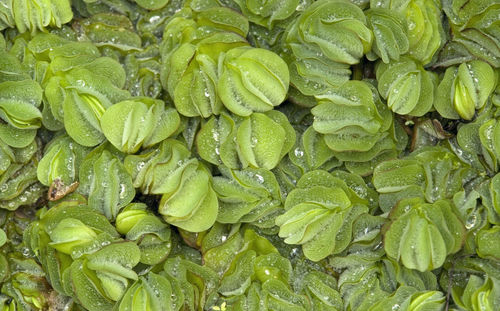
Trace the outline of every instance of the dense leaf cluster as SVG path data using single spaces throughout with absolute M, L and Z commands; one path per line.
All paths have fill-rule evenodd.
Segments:
M 500 5 L 494 0 L 0 0 L 0 311 L 62 310 L 117 311 L 279 311 L 388 311 L 452 310 L 493 311 L 500 309 Z

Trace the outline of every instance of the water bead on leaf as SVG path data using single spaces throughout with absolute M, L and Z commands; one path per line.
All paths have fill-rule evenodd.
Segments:
M 314 130 L 313 126 L 309 126 L 298 139 L 296 144 L 289 153 L 288 156 L 293 163 L 301 168 L 305 171 L 308 171 L 318 169 L 330 170 L 341 165 L 341 162 L 335 158 L 334 153 L 326 144 L 324 140 L 320 134 Z

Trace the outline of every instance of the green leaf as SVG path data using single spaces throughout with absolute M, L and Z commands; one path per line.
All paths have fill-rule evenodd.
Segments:
M 8 240 L 4 230 L 0 229 L 0 247 L 4 245 L 7 241 Z
M 366 56 L 371 60 L 375 60 L 378 55 L 384 63 L 388 63 L 392 60 L 398 61 L 401 55 L 407 53 L 409 49 L 409 42 L 406 24 L 402 14 L 387 9 L 375 8 L 366 11 L 367 21 L 368 25 L 372 30 L 374 34 L 374 43 L 372 47 L 372 52 Z
M 67 254 L 71 254 L 74 247 L 81 245 L 88 244 L 94 240 L 98 236 L 92 229 L 88 227 L 78 219 L 69 218 L 65 218 L 59 222 L 55 228 L 50 232 L 50 238 L 52 242 L 48 244 L 50 245 L 60 252 Z
M 38 180 L 44 185 L 49 186 L 56 180 L 60 180 L 64 185 L 68 186 L 72 183 L 77 180 L 79 167 L 81 162 L 89 150 L 75 142 L 69 137 L 66 135 L 61 135 L 50 142 L 46 147 L 43 158 L 41 159 L 37 169 Z

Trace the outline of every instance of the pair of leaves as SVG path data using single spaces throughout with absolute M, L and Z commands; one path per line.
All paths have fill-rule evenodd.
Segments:
M 387 104 L 391 110 L 398 114 L 417 116 L 422 116 L 431 109 L 433 104 L 437 79 L 436 75 L 426 70 L 418 63 L 410 58 L 403 57 L 398 61 L 394 61 L 387 64 L 379 62 L 376 72 L 378 83 L 378 89 L 382 97 L 387 100 Z
M 457 252 L 461 249 L 465 232 L 465 228 L 459 217 L 455 213 L 452 205 L 449 201 L 441 200 L 432 204 L 424 203 L 422 199 L 418 198 L 412 199 L 402 199 L 392 211 L 390 217 L 392 221 L 386 226 L 384 236 L 384 247 L 389 257 L 400 260 L 405 267 L 423 272 L 432 270 L 442 266 L 447 256 Z
M 299 0 L 273 1 L 251 0 L 237 0 L 236 2 L 244 15 L 248 18 L 250 22 L 263 26 L 269 29 L 273 28 L 275 24 L 282 22 L 292 16 L 296 11 L 299 6 Z
M 214 189 L 219 199 L 219 212 L 217 220 L 222 223 L 232 223 L 247 222 L 263 227 L 274 227 L 273 215 L 274 217 L 282 208 L 280 187 L 275 177 L 270 171 L 263 169 L 255 169 L 249 168 L 242 170 L 230 170 L 220 166 L 222 176 L 218 177 L 214 177 L 213 184 Z
M 351 72 L 348 65 L 357 64 L 361 57 L 371 49 L 373 35 L 366 23 L 366 18 L 362 10 L 357 6 L 347 1 L 330 1 L 324 0 L 315 2 L 306 8 L 297 19 L 289 25 L 286 37 L 286 48 L 282 54 L 289 66 L 291 82 L 302 94 L 310 96 L 319 94 L 330 87 L 338 87 L 350 78 Z
M 386 9 L 380 8 L 376 8 L 366 11 L 367 23 L 372 30 L 374 35 L 374 42 L 372 47 L 372 51 L 367 54 L 367 58 L 374 61 L 378 56 L 384 63 L 388 63 L 393 60 L 397 61 L 400 59 L 400 55 L 406 54 L 409 49 L 409 42 L 407 24 L 400 13 Z
M 63 123 L 68 135 L 81 145 L 92 147 L 102 142 L 105 137 L 101 130 L 100 120 L 106 109 L 116 103 L 124 100 L 130 96 L 128 92 L 121 89 L 125 81 L 125 73 L 121 65 L 112 59 L 103 57 L 96 59 L 90 63 L 79 66 L 60 75 L 51 77 L 47 83 L 45 92 L 48 106 L 51 116 L 47 118 L 55 120 L 46 125 L 50 128 L 58 126 L 50 123 L 58 122 Z
M 135 310 L 154 311 L 176 311 L 180 310 L 184 302 L 184 296 L 179 284 L 167 276 L 150 272 L 144 276 L 140 276 L 138 280 L 129 287 L 123 296 L 117 307 L 117 311 L 131 311 Z
M 106 246 L 92 254 L 74 261 L 65 277 L 67 282 L 71 284 L 73 296 L 77 301 L 89 311 L 106 310 L 113 310 L 114 302 L 121 299 L 129 287 L 131 282 L 138 280 L 138 276 L 132 268 L 139 263 L 140 255 L 140 251 L 136 244 L 132 242 L 116 242 Z
M 87 196 L 88 200 L 88 207 L 97 211 L 106 216 L 109 220 L 113 221 L 116 217 L 121 208 L 131 202 L 135 195 L 135 191 L 131 177 L 125 168 L 116 152 L 110 148 L 107 148 L 107 143 L 96 148 L 85 157 L 79 168 L 80 184 L 77 191 Z
M 126 236 L 126 240 L 136 241 L 141 251 L 141 257 L 140 262 L 149 265 L 154 265 L 160 263 L 167 257 L 170 252 L 171 246 L 171 242 L 170 237 L 171 233 L 169 227 L 156 216 L 146 210 L 146 205 L 141 203 L 131 203 L 124 208 L 118 215 L 116 221 L 116 227 L 117 231 Z
M 352 225 L 358 216 L 368 211 L 367 200 L 361 198 L 339 178 L 335 177 L 324 171 L 317 170 L 304 174 L 297 184 L 297 188 L 289 193 L 285 202 L 285 213 L 276 218 L 276 224 L 280 227 L 279 236 L 285 239 L 286 244 L 301 244 L 305 256 L 309 259 L 315 261 L 321 260 L 331 254 L 339 253 L 347 247 L 352 239 Z
M 443 28 L 441 20 L 442 16 L 441 9 L 438 3 L 432 0 L 390 1 L 379 1 L 371 0 L 370 5 L 371 9 L 376 8 L 383 8 L 393 10 L 406 17 L 407 21 L 409 46 L 408 54 L 415 59 L 419 61 L 424 65 L 430 63 L 436 53 L 444 43 L 446 37 Z
M 241 119 L 224 114 L 220 115 L 218 118 L 214 117 L 203 125 L 196 138 L 196 143 L 198 152 L 203 159 L 216 165 L 223 164 L 229 168 L 234 169 L 244 168 L 248 167 L 270 169 L 274 168 L 292 147 L 295 140 L 295 132 L 284 114 L 275 110 L 264 113 L 253 113 L 248 117 Z
M 32 80 L 20 80 L 18 81 L 7 81 L 0 84 L 0 119 L 4 121 L 0 125 L 0 139 L 12 147 L 20 148 L 28 146 L 34 139 L 38 128 L 41 127 L 42 114 L 38 108 L 42 99 L 42 89 L 38 83 Z
M 1 30 L 7 27 L 15 27 L 22 33 L 29 31 L 33 33 L 39 30 L 45 30 L 47 27 L 52 26 L 60 28 L 64 24 L 72 20 L 73 14 L 71 7 L 71 2 L 68 0 L 50 0 L 39 2 L 32 0 L 7 0 L 2 6 L 2 17 L 0 25 Z
M 128 155 L 123 162 L 133 180 L 134 187 L 141 189 L 144 194 L 163 194 L 159 206 L 159 213 L 163 215 L 166 221 L 188 231 L 198 232 L 210 228 L 215 221 L 218 211 L 217 197 L 211 185 L 211 175 L 207 169 L 191 155 L 185 145 L 178 141 L 166 139 L 157 148 L 145 150 L 141 155 Z
M 222 69 L 217 87 L 219 95 L 225 107 L 232 112 L 241 116 L 249 116 L 254 112 L 265 112 L 271 110 L 283 102 L 287 95 L 289 83 L 289 72 L 286 64 L 279 56 L 272 52 L 264 49 L 245 47 L 241 47 L 232 49 L 226 53 L 222 62 Z
M 176 110 L 169 107 L 165 109 L 165 102 L 144 97 L 139 97 L 117 103 L 108 108 L 103 114 L 100 121 L 103 134 L 117 149 L 125 153 L 136 153 L 141 147 L 148 148 L 158 143 L 172 135 L 176 131 L 180 124 L 180 118 Z
M 386 151 L 399 149 L 397 129 L 393 124 L 392 113 L 381 101 L 375 88 L 367 82 L 352 80 L 335 89 L 331 89 L 319 95 L 315 96 L 318 103 L 311 111 L 314 116 L 313 128 L 319 133 L 324 134 L 325 142 L 339 160 L 359 162 L 369 161 Z M 403 138 L 402 140 L 406 144 Z
M 311 49 L 324 53 L 326 57 L 333 61 L 352 65 L 358 63 L 360 58 L 370 50 L 373 39 L 373 34 L 366 25 L 366 17 L 360 8 L 353 4 L 347 1 L 332 1 L 322 0 L 312 4 L 303 12 L 292 26 L 286 40 L 291 47 L 294 54 L 297 58 L 307 58 Z
M 434 106 L 441 116 L 451 119 L 461 119 L 470 120 L 474 118 L 476 111 L 482 109 L 495 88 L 497 76 L 491 66 L 484 62 L 478 60 L 475 60 L 456 66 L 449 67 L 446 72 L 437 89 L 436 98 Z
M 161 78 L 163 86 L 173 99 L 177 109 L 181 114 L 189 117 L 200 116 L 206 118 L 214 114 L 219 114 L 222 107 L 218 92 L 219 66 L 219 60 L 224 53 L 234 48 L 249 45 L 244 38 L 248 32 L 248 19 L 228 8 L 216 6 L 191 4 L 194 9 L 187 7 L 175 14 L 165 27 L 161 49 L 163 64 L 161 71 Z
M 424 198 L 430 203 L 443 199 L 451 199 L 455 193 L 461 190 L 466 182 L 475 176 L 475 171 L 467 165 L 462 163 L 455 155 L 448 150 L 444 148 L 433 147 L 420 149 L 404 159 L 398 159 L 381 162 L 375 169 L 372 180 L 376 190 L 381 193 L 380 200 L 380 205 L 383 211 L 387 211 L 393 207 L 401 198 L 416 197 Z

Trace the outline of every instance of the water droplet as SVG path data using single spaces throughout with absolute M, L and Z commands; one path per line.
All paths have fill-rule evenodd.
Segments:
M 120 187 L 119 196 L 120 199 L 123 199 L 125 196 L 126 185 L 122 183 L 120 183 Z
M 214 129 L 212 129 L 212 137 L 214 140 L 214 141 L 218 142 L 219 140 L 219 132 Z
M 145 165 L 145 162 L 141 161 L 142 162 L 138 162 L 136 166 L 136 170 L 139 171 L 143 169 Z
M 468 228 L 468 230 L 474 227 L 477 221 L 477 217 L 475 213 L 473 213 L 466 219 L 465 226 L 467 230 Z
M 264 181 L 264 180 L 263 176 L 259 175 L 260 174 L 255 174 L 256 179 L 257 177 L 258 182 L 262 184 Z
M 304 153 L 304 151 L 303 151 L 298 148 L 297 147 L 294 151 L 295 156 L 299 158 L 302 157 L 303 157 Z
M 152 23 L 153 23 L 159 20 L 160 18 L 161 17 L 156 15 L 151 17 L 150 16 L 149 22 Z
M 251 141 L 251 146 L 252 148 L 256 146 L 258 142 L 258 139 L 256 137 L 252 136 Z

